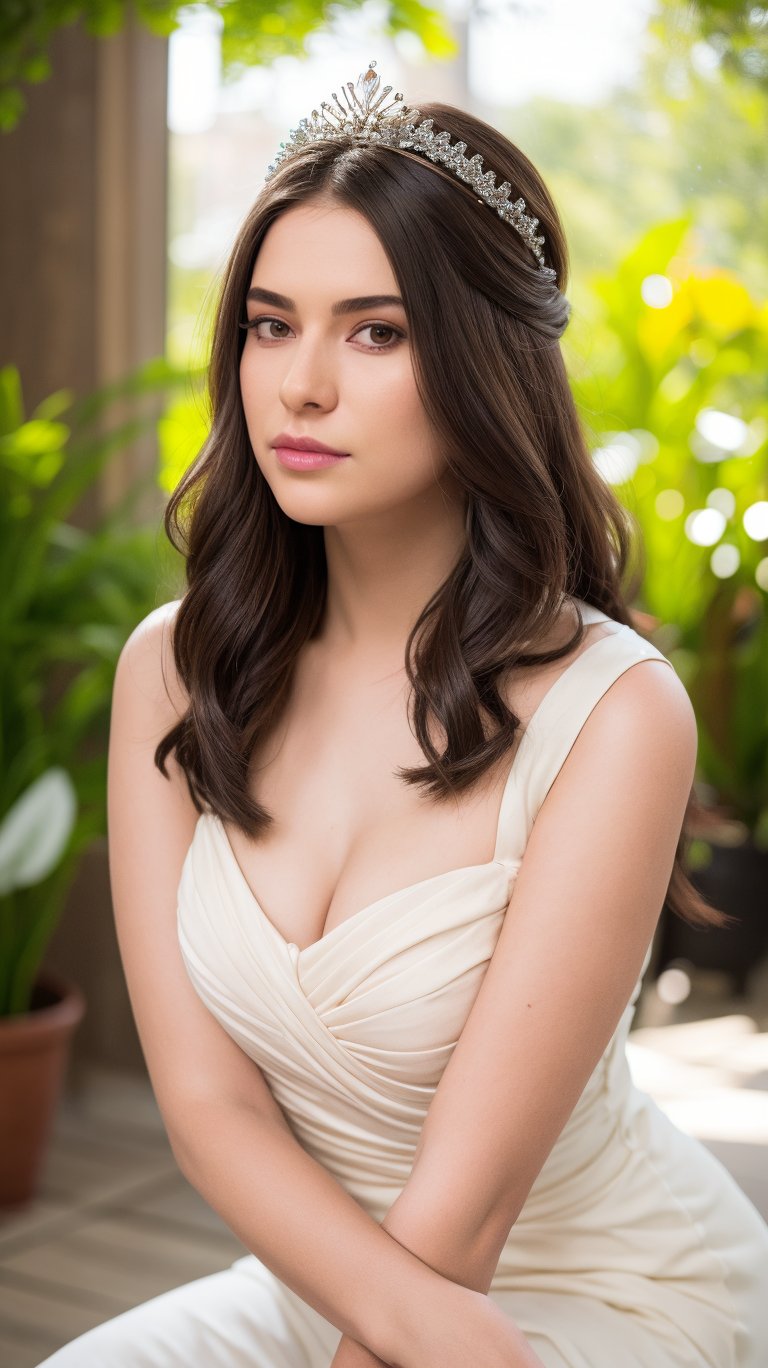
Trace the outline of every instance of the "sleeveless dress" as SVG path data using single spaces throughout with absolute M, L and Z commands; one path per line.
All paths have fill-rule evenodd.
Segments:
M 425 1114 L 490 963 L 535 816 L 590 712 L 616 679 L 637 661 L 667 658 L 632 629 L 580 601 L 584 622 L 604 621 L 612 630 L 589 645 L 554 681 L 526 727 L 504 789 L 493 860 L 428 878 L 367 905 L 304 950 L 286 941 L 265 915 L 243 875 L 219 818 L 207 812 L 200 817 L 184 864 L 178 892 L 178 941 L 191 982 L 210 1011 L 262 1071 L 299 1141 L 380 1222 L 407 1181 Z M 651 951 L 649 944 L 640 976 L 609 1044 L 552 1149 L 501 1252 L 489 1295 L 521 1328 L 547 1368 L 765 1368 L 768 1364 L 768 1226 L 727 1171 L 699 1141 L 682 1133 L 632 1080 L 624 1047 Z M 228 1268 L 161 1295 L 80 1336 L 44 1362 L 55 1368 L 329 1368 L 341 1332 L 278 1279 L 256 1256 L 247 1253 Z

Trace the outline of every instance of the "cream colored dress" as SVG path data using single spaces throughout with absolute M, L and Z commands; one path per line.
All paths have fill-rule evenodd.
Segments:
M 631 629 L 580 603 L 586 622 L 604 621 L 613 627 L 571 663 L 548 691 L 523 735 L 505 787 L 493 861 L 440 874 L 374 901 L 305 949 L 286 942 L 261 909 L 241 872 L 220 819 L 201 815 L 183 868 L 178 899 L 178 939 L 191 982 L 213 1015 L 261 1069 L 301 1144 L 379 1221 L 405 1185 L 428 1106 L 480 987 L 499 934 L 534 819 L 585 720 L 611 684 L 636 661 L 665 657 Z M 768 1368 L 768 1227 L 722 1165 L 696 1140 L 682 1133 L 632 1081 L 624 1049 L 642 974 L 612 1038 L 542 1169 L 502 1252 L 489 1294 L 519 1325 L 548 1368 Z M 87 1333 L 45 1361 L 63 1368 L 328 1368 L 341 1333 L 248 1254 L 228 1269 L 171 1291 Z

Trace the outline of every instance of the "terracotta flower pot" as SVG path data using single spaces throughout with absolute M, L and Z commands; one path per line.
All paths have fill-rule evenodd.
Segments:
M 86 1009 L 85 999 L 77 986 L 56 974 L 44 970 L 36 978 L 29 1011 L 0 1018 L 0 1207 L 16 1206 L 30 1201 L 35 1195 L 66 1071 L 71 1037 Z

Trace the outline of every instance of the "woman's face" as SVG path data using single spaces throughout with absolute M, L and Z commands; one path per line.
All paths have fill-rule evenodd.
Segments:
M 443 504 L 451 483 L 418 395 L 413 372 L 408 323 L 396 281 L 380 241 L 365 218 L 349 208 L 318 202 L 292 207 L 269 227 L 259 251 L 248 289 L 284 298 L 248 297 L 246 307 L 249 324 L 240 364 L 241 396 L 253 453 L 280 507 L 291 519 L 311 525 L 338 525 L 410 508 L 425 512 L 431 502 Z M 296 470 L 282 466 L 273 445 L 279 433 L 312 438 L 349 455 L 329 466 Z M 364 302 L 370 296 L 395 296 L 394 300 Z

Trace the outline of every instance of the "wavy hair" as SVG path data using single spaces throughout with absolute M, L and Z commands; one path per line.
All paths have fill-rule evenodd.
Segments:
M 437 800 L 469 788 L 512 749 L 520 719 L 505 703 L 499 686 L 508 670 L 558 660 L 581 642 L 584 622 L 563 646 L 537 655 L 526 650 L 556 622 L 564 594 L 588 602 L 620 623 L 634 625 L 629 604 L 642 578 L 642 565 L 629 572 L 635 546 L 633 519 L 595 469 L 576 411 L 559 343 L 569 318 L 567 246 L 557 210 L 538 172 L 524 154 L 494 127 L 452 106 L 431 102 L 420 113 L 479 153 L 538 219 L 556 282 L 542 275 L 530 247 L 465 185 L 418 154 L 344 141 L 314 142 L 284 162 L 260 192 L 238 233 L 220 283 L 208 371 L 210 434 L 167 502 L 165 532 L 186 560 L 186 588 L 172 628 L 175 666 L 189 698 L 187 712 L 157 746 L 154 761 L 166 778 L 165 758 L 174 750 L 197 810 L 207 806 L 256 838 L 275 820 L 248 792 L 249 759 L 273 732 L 285 708 L 297 655 L 320 626 L 328 583 L 322 527 L 295 522 L 282 511 L 252 454 L 239 387 L 246 295 L 261 242 L 271 224 L 290 207 L 321 198 L 364 215 L 382 244 L 399 285 L 409 322 L 415 381 L 426 413 L 441 443 L 447 467 L 466 495 L 466 544 L 453 570 L 428 601 L 408 636 L 405 653 L 410 719 L 427 763 L 397 771 L 404 783 L 421 785 Z M 669 908 L 694 925 L 722 925 L 728 917 L 705 902 L 686 876 L 687 825 L 698 803 L 692 787 L 667 894 Z M 427 729 L 431 717 L 447 738 L 440 753 Z

